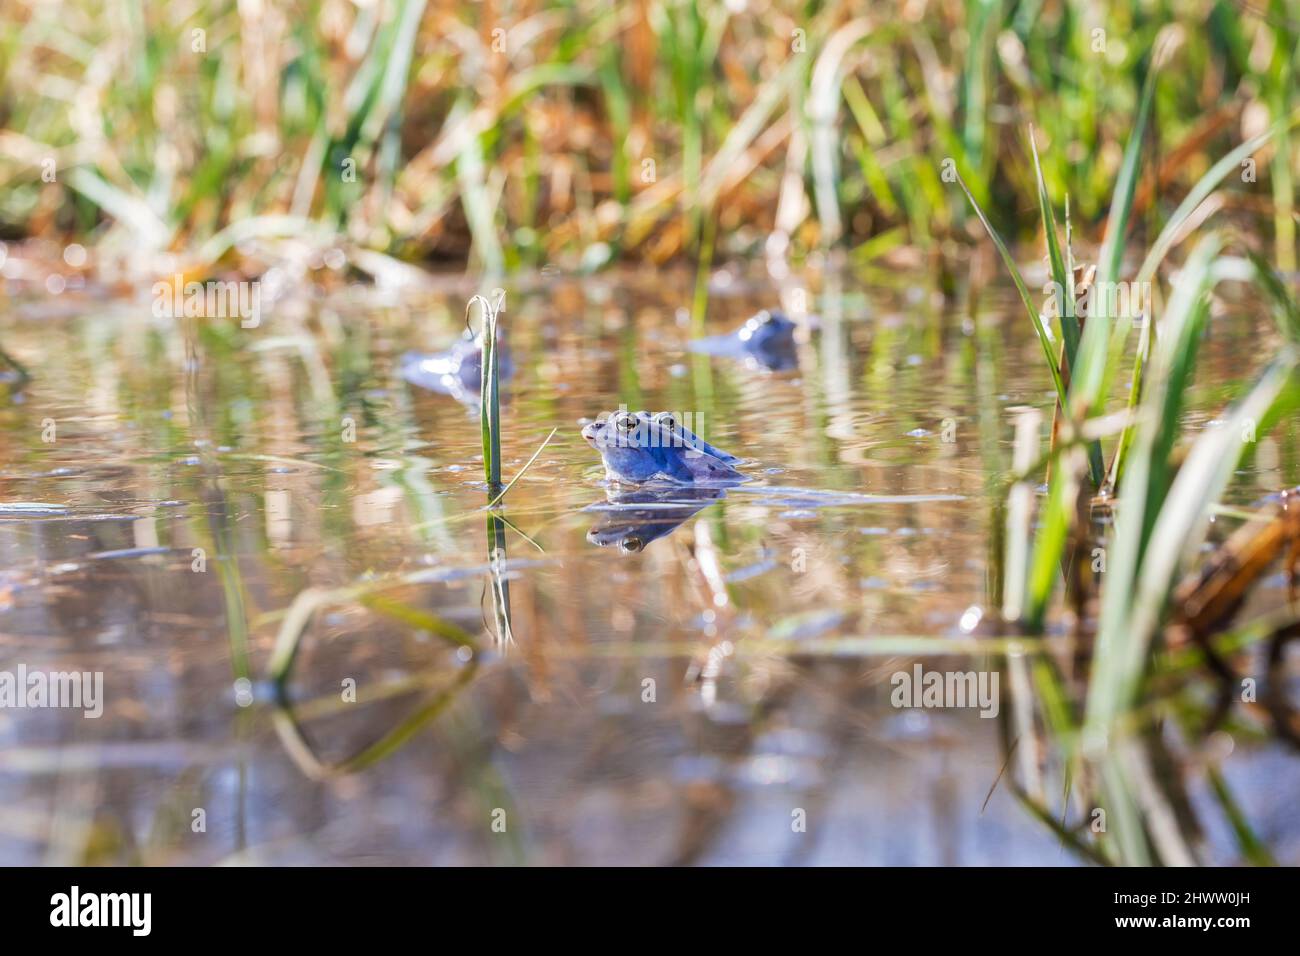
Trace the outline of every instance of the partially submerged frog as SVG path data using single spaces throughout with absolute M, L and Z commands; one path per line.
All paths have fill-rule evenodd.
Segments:
M 671 413 L 628 412 L 624 409 L 585 425 L 581 435 L 601 454 L 610 486 L 606 501 L 586 509 L 605 513 L 600 523 L 588 530 L 588 540 L 600 546 L 616 546 L 626 552 L 638 552 L 650 542 L 668 534 L 709 504 L 735 493 L 745 492 L 748 500 L 757 505 L 784 510 L 958 501 L 964 496 L 952 494 L 875 495 L 844 491 L 775 486 L 751 480 L 734 466 L 740 459 L 713 446 L 689 430 Z
M 731 358 L 774 371 L 784 371 L 796 368 L 798 364 L 795 339 L 796 324 L 781 312 L 763 310 L 748 319 L 742 326 L 730 333 L 694 340 L 688 346 L 694 351 Z
M 582 436 L 602 455 L 608 479 L 624 483 L 640 484 L 659 479 L 680 484 L 705 485 L 726 485 L 747 481 L 747 477 L 732 466 L 740 459 L 714 447 L 689 430 L 670 413 L 629 412 L 621 410 L 607 417 L 591 422 L 582 428 Z
M 399 374 L 407 381 L 417 386 L 451 396 L 466 404 L 477 405 L 481 390 L 482 358 L 482 338 L 467 330 L 449 350 L 432 353 L 407 352 L 400 359 Z M 512 375 L 513 367 L 509 351 L 498 341 L 498 371 L 500 380 L 505 381 Z

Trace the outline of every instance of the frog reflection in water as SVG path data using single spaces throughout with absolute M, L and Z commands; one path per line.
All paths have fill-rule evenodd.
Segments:
M 681 487 L 670 490 L 612 489 L 607 491 L 607 501 L 589 506 L 586 511 L 599 512 L 601 517 L 598 523 L 589 529 L 586 536 L 588 541 L 600 547 L 615 547 L 627 553 L 639 552 L 654 540 L 666 536 L 699 512 L 724 496 L 722 488 L 703 488 Z
M 451 396 L 465 404 L 477 407 L 480 398 L 482 355 L 482 338 L 467 330 L 450 349 L 440 352 L 430 353 L 408 352 L 401 356 L 398 373 L 407 381 L 422 388 Z M 513 364 L 509 352 L 501 341 L 498 332 L 498 372 L 501 381 L 509 380 L 513 372 Z
M 622 483 L 639 484 L 658 480 L 678 484 L 721 487 L 749 480 L 733 466 L 739 459 L 709 444 L 689 430 L 670 413 L 655 414 L 620 411 L 608 417 L 586 424 L 581 435 L 602 455 L 608 479 Z
M 692 341 L 689 346 L 692 351 L 740 360 L 749 365 L 776 371 L 789 371 L 798 366 L 795 337 L 796 324 L 782 313 L 763 310 L 754 315 L 735 331 Z

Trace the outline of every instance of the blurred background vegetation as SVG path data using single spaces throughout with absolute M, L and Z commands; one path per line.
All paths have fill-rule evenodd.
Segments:
M 565 2 L 434 0 L 66 0 L 6 0 L 0 33 L 0 238 L 39 237 L 131 251 L 185 252 L 214 262 L 249 237 L 321 235 L 409 261 L 494 272 L 545 265 L 590 271 L 625 258 L 658 263 L 683 257 L 805 256 L 834 246 L 859 259 L 916 257 L 978 227 L 943 165 L 949 159 L 1000 228 L 1025 236 L 1039 225 L 1025 130 L 1035 124 L 1050 194 L 1067 196 L 1076 238 L 1096 241 L 1157 37 L 1172 55 L 1158 88 L 1133 222 L 1146 232 L 1219 156 L 1293 110 L 1300 0 L 1152 0 L 1109 4 L 1071 0 L 902 0 L 886 3 L 798 3 L 787 0 L 571 0 Z M 1224 198 L 1267 229 L 1259 235 L 1279 269 L 1295 268 L 1294 139 L 1283 134 L 1261 152 L 1254 176 Z

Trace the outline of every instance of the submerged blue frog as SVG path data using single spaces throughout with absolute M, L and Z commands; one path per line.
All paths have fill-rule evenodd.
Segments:
M 652 415 L 646 412 L 631 413 L 621 410 L 605 418 L 591 422 L 582 429 L 582 436 L 602 455 L 608 479 L 624 483 L 639 484 L 659 479 L 681 484 L 704 485 L 729 485 L 749 480 L 733 466 L 740 459 L 711 445 L 688 429 L 672 413 L 662 412 Z
M 780 312 L 763 310 L 751 317 L 735 331 L 692 341 L 689 347 L 694 351 L 731 358 L 774 371 L 785 371 L 796 368 L 798 364 L 795 339 L 796 323 Z
M 407 352 L 400 358 L 399 373 L 403 379 L 417 386 L 443 394 L 449 395 L 466 404 L 477 405 L 481 392 L 482 338 L 467 330 L 449 350 L 432 353 Z M 498 369 L 500 380 L 505 381 L 513 374 L 513 364 L 508 350 L 498 341 Z

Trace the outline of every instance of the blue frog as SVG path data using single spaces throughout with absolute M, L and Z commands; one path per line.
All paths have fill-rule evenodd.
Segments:
M 798 364 L 795 339 L 796 323 L 780 312 L 763 310 L 748 319 L 742 326 L 730 333 L 694 340 L 689 345 L 690 349 L 697 352 L 740 360 L 750 365 L 774 371 L 786 371 L 796 368 Z
M 632 413 L 621 410 L 607 417 L 591 422 L 582 429 L 582 436 L 601 454 L 608 479 L 622 483 L 640 484 L 656 480 L 695 485 L 727 485 L 749 480 L 733 466 L 740 459 L 711 445 L 689 430 L 670 413 Z
M 477 406 L 481 392 L 482 356 L 482 336 L 466 331 L 451 348 L 441 352 L 430 353 L 408 352 L 402 355 L 399 364 L 399 373 L 403 379 L 419 387 L 451 396 L 468 405 Z M 497 352 L 499 380 L 506 381 L 513 375 L 513 364 L 509 350 L 498 340 Z

